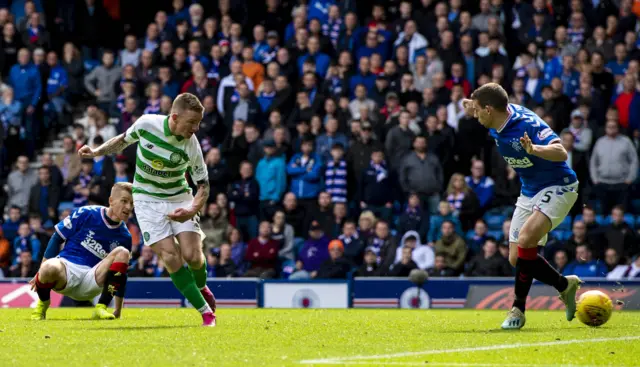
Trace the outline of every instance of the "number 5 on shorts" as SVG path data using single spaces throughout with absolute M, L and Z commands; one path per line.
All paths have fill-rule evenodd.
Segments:
M 549 203 L 551 199 L 551 197 L 552 191 L 548 191 L 546 192 L 545 192 L 542 199 L 541 200 L 542 203 Z

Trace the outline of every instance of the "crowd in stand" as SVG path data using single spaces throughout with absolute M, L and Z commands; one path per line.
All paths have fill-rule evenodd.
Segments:
M 486 131 L 460 104 L 475 88 L 488 82 L 500 83 L 509 93 L 510 101 L 532 109 L 558 133 L 580 182 L 580 196 L 569 219 L 553 232 L 543 254 L 564 273 L 620 279 L 640 276 L 640 219 L 640 199 L 638 181 L 640 141 L 640 1 L 628 0 L 479 0 L 395 0 L 358 2 L 349 0 L 275 0 L 161 1 L 136 15 L 124 14 L 129 3 L 110 0 L 64 0 L 54 9 L 43 0 L 0 0 L 0 59 L 2 78 L 0 108 L 0 175 L 5 185 L 0 202 L 5 215 L 0 236 L 0 275 L 22 277 L 33 276 L 55 224 L 80 205 L 105 204 L 113 183 L 133 180 L 135 145 L 116 156 L 81 160 L 75 152 L 85 143 L 95 147 L 129 128 L 143 114 L 167 114 L 176 95 L 187 92 L 197 95 L 206 109 L 197 135 L 205 155 L 211 186 L 210 202 L 200 219 L 210 277 L 345 278 L 351 276 L 405 276 L 418 267 L 435 276 L 512 276 L 508 258 L 509 217 L 520 191 L 519 177 L 497 152 Z M 161 260 L 143 244 L 134 216 L 128 224 L 133 236 L 132 276 L 167 276 Z M 41 148 L 61 131 L 65 133 L 60 154 L 41 153 Z M 127 30 L 106 34 L 100 27 L 113 23 Z M 29 168 L 36 159 L 40 168 Z

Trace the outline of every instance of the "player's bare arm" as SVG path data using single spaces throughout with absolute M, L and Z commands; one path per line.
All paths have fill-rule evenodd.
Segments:
M 167 216 L 172 220 L 180 222 L 184 222 L 193 218 L 203 208 L 207 201 L 210 193 L 210 186 L 208 181 L 202 180 L 197 183 L 197 192 L 193 200 L 191 207 L 187 208 L 179 208 L 172 213 Z
M 527 133 L 520 138 L 520 142 L 523 147 L 527 153 L 538 157 L 547 160 L 555 162 L 562 162 L 567 161 L 568 155 L 564 147 L 559 142 L 546 145 L 539 145 L 533 144 Z
M 108 155 L 122 151 L 125 148 L 131 144 L 125 141 L 125 134 L 120 134 L 110 139 L 96 149 L 93 149 L 87 145 L 85 145 L 79 149 L 78 153 L 81 157 L 86 158 L 95 158 L 93 157 Z

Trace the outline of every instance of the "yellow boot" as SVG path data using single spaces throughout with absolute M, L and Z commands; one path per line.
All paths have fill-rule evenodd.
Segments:
M 106 305 L 102 304 L 97 304 L 95 307 L 92 317 L 92 319 L 99 320 L 107 320 L 116 319 L 115 315 L 112 314 L 107 311 L 107 309 Z
M 50 305 L 50 300 L 45 302 L 39 300 L 36 306 L 32 312 L 30 318 L 35 321 L 40 320 L 45 320 L 46 318 L 46 313 Z

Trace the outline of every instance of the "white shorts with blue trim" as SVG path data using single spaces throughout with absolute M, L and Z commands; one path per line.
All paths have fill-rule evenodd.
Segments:
M 66 269 L 66 275 L 67 281 L 64 289 L 60 290 L 56 290 L 56 292 L 78 301 L 82 301 L 91 300 L 102 292 L 102 287 L 97 284 L 96 279 L 96 271 L 99 264 L 93 267 L 89 267 L 84 265 L 79 265 L 61 257 L 57 257 L 64 265 Z
M 518 239 L 519 233 L 524 224 L 532 214 L 535 209 L 547 216 L 551 222 L 551 230 L 555 229 L 565 218 L 568 214 L 577 200 L 578 196 L 578 187 L 579 183 L 577 181 L 569 185 L 560 185 L 547 187 L 539 192 L 533 197 L 529 197 L 521 195 L 517 198 L 516 208 L 513 214 L 510 228 L 509 239 L 510 243 L 517 243 Z M 549 238 L 547 233 L 538 243 L 539 246 L 544 246 Z

